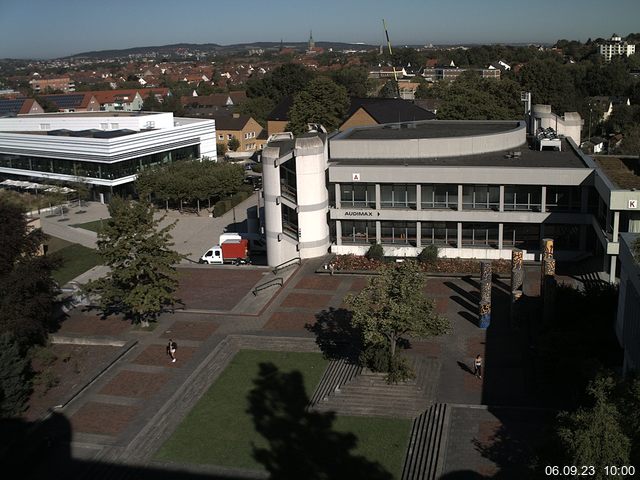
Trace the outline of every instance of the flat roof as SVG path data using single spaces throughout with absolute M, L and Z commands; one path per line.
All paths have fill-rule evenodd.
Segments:
M 365 158 L 349 158 L 343 159 L 330 157 L 330 163 L 337 165 L 405 166 L 437 166 L 470 167 L 498 167 L 521 168 L 590 168 L 583 161 L 579 154 L 573 149 L 567 140 L 561 138 L 562 151 L 545 150 L 541 151 L 530 149 L 527 144 L 523 144 L 520 148 L 480 154 L 437 158 L 390 158 L 386 159 L 380 158 L 369 159 Z M 513 151 L 520 152 L 520 156 L 512 156 Z
M 13 118 L 40 118 L 63 117 L 93 117 L 91 116 L 100 117 L 135 117 L 151 115 L 159 115 L 167 112 L 132 111 L 96 111 L 92 112 L 88 111 L 89 112 L 57 112 L 21 115 Z
M 521 127 L 521 121 L 460 121 L 428 120 L 417 122 L 408 122 L 368 127 L 356 127 L 336 136 L 333 140 L 365 140 L 412 139 L 444 138 L 476 136 L 505 133 Z
M 594 156 L 593 157 L 609 179 L 620 189 L 636 189 L 640 190 L 640 158 L 622 158 L 614 156 Z

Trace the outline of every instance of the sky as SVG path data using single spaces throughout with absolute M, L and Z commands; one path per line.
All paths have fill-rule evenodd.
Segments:
M 584 41 L 588 38 L 609 37 L 613 32 L 624 35 L 640 30 L 640 0 L 506 0 L 323 0 L 319 1 L 251 0 L 82 0 L 0 0 L 0 58 L 53 58 L 89 51 L 184 43 L 216 43 L 224 45 L 258 41 L 306 42 L 312 29 L 315 41 L 363 42 L 378 45 L 385 41 L 382 19 L 386 20 L 392 44 L 523 43 L 552 43 L 562 38 Z

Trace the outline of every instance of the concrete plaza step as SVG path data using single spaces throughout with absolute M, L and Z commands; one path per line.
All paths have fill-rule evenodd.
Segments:
M 446 404 L 435 404 L 414 419 L 402 475 L 402 480 L 434 480 L 438 478 L 443 466 L 441 459 L 446 446 L 446 436 L 450 411 Z

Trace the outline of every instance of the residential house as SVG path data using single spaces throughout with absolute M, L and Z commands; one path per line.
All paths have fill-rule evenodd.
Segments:
M 92 92 L 78 92 L 76 93 L 41 95 L 41 98 L 45 99 L 56 106 L 59 112 L 96 112 L 100 110 L 100 105 L 96 99 Z
M 185 96 L 181 97 L 181 102 L 185 109 L 187 115 L 198 117 L 217 117 L 225 114 L 230 116 L 234 107 L 243 104 L 247 99 L 245 91 L 235 91 L 234 92 L 215 94 L 203 96 Z
M 18 98 L 14 99 L 0 99 L 0 117 L 10 117 L 20 115 L 44 113 L 44 109 L 39 105 L 37 101 L 31 98 Z
M 238 140 L 240 144 L 236 152 L 249 152 L 261 150 L 264 143 L 266 143 L 266 139 L 261 134 L 263 129 L 258 122 L 248 115 L 241 115 L 236 113 L 231 115 L 222 115 L 214 117 L 216 124 L 217 143 L 221 143 L 227 146 L 229 141 L 234 138 Z
M 39 74 L 34 74 L 34 77 L 28 82 L 34 92 L 38 93 L 42 92 L 59 90 L 66 93 L 75 91 L 75 85 L 69 76 L 62 77 L 50 78 L 41 78 Z
M 634 54 L 636 46 L 634 44 L 630 44 L 622 40 L 620 36 L 614 33 L 609 40 L 599 46 L 599 52 L 606 62 L 610 62 L 613 56 L 629 56 Z

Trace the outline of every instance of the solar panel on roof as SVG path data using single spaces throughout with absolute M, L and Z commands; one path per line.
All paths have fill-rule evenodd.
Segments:
M 65 109 L 77 107 L 82 103 L 82 99 L 84 98 L 84 94 L 67 94 L 69 95 L 53 96 L 44 96 L 49 100 L 61 109 Z
M 9 99 L 7 100 L 0 100 L 0 115 L 14 115 L 18 114 L 24 103 L 26 99 Z

